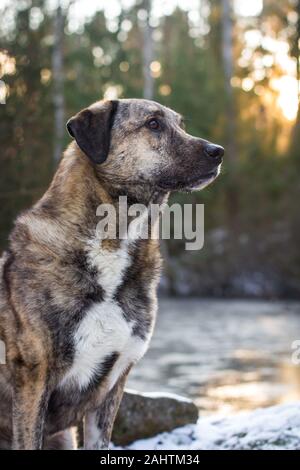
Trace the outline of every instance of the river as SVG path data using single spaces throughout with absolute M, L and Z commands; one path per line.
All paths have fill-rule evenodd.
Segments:
M 292 358 L 292 345 L 295 340 L 300 340 L 300 303 L 294 302 L 223 300 L 204 300 L 160 299 L 158 319 L 150 347 L 146 355 L 132 371 L 127 386 L 140 391 L 164 391 L 176 393 L 192 398 L 204 415 L 212 413 L 231 414 L 240 410 L 248 410 L 300 399 L 300 365 L 295 364 Z

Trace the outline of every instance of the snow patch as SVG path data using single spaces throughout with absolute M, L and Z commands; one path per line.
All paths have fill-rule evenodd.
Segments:
M 245 413 L 240 413 L 227 418 L 217 416 L 200 418 L 197 424 L 178 428 L 169 433 L 163 433 L 152 438 L 139 440 L 127 447 L 133 450 L 230 450 L 252 450 L 256 449 L 267 450 L 291 450 L 300 449 L 300 402 L 280 405 Z

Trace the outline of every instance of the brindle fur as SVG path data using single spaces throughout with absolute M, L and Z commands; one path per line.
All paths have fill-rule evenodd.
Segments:
M 68 429 L 85 419 L 85 448 L 102 448 L 108 445 L 114 418 L 122 396 L 125 380 L 131 364 L 121 374 L 112 388 L 108 388 L 108 380 L 112 370 L 119 358 L 118 343 L 114 352 L 101 362 L 88 386 L 83 390 L 75 385 L 59 386 L 73 362 L 75 350 L 74 333 L 92 305 L 103 302 L 106 294 L 104 287 L 97 281 L 98 270 L 88 262 L 87 243 L 94 235 L 97 222 L 96 209 L 101 204 L 111 203 L 117 208 L 118 195 L 127 195 L 129 201 L 147 204 L 165 201 L 170 191 L 199 189 L 212 181 L 217 174 L 222 157 L 206 154 L 207 142 L 189 135 L 181 128 L 181 118 L 177 113 L 154 102 L 143 100 L 100 101 L 69 120 L 68 129 L 75 140 L 69 145 L 47 192 L 33 207 L 18 217 L 10 237 L 9 247 L 1 259 L 0 304 L 0 338 L 5 342 L 7 352 L 6 365 L 0 365 L 0 444 L 3 448 L 28 449 L 69 447 Z M 128 249 L 130 261 L 114 294 L 114 302 L 121 307 L 125 321 L 135 323 L 132 333 L 143 340 L 151 336 L 156 312 L 156 287 L 161 263 L 157 240 L 139 240 L 132 241 Z M 121 241 L 117 240 L 103 240 L 101 250 L 113 251 L 119 249 Z M 160 129 L 154 132 L 146 124 L 150 118 L 160 119 Z

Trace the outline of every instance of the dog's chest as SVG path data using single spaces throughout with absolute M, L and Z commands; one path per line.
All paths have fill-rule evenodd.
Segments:
M 91 266 L 97 269 L 98 275 L 98 282 L 104 292 L 104 301 L 93 303 L 88 309 L 75 331 L 73 339 L 74 351 L 74 359 L 71 367 L 67 372 L 61 385 L 70 384 L 77 385 L 80 389 L 84 389 L 96 378 L 106 376 L 108 387 L 112 388 L 120 375 L 132 364 L 139 360 L 146 351 L 149 338 L 142 338 L 135 334 L 135 320 L 128 320 L 119 304 L 115 300 L 114 295 L 123 281 L 126 270 L 132 261 L 128 253 L 127 245 L 125 243 L 120 249 L 111 251 L 99 249 L 99 245 L 91 246 L 88 252 L 88 259 Z

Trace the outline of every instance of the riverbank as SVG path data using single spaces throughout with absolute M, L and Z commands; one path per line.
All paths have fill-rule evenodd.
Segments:
M 300 402 L 280 405 L 248 412 L 239 413 L 229 417 L 223 418 L 216 416 L 200 418 L 197 423 L 178 428 L 168 433 L 163 433 L 148 439 L 139 440 L 125 448 L 135 450 L 230 450 L 300 450 Z

